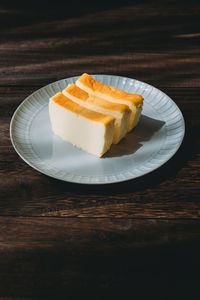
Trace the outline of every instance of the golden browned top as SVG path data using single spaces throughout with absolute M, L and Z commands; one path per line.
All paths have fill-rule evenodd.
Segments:
M 89 97 L 88 93 L 83 90 L 76 85 L 72 83 L 73 84 L 69 84 L 64 90 L 69 94 L 75 97 L 84 101 L 86 101 Z
M 131 102 L 135 105 L 141 104 L 143 101 L 144 100 L 142 96 L 138 94 L 136 94 L 128 93 L 124 91 L 111 86 L 105 85 L 99 82 L 86 73 L 84 73 L 78 80 L 78 81 L 92 90 L 92 91 L 97 92 L 103 95 L 105 95 L 114 99 L 118 100 L 122 100 L 126 101 Z
M 130 111 L 129 107 L 127 105 L 123 104 L 115 103 L 105 100 L 102 98 L 95 96 L 89 96 L 88 93 L 83 90 L 76 85 L 74 84 L 70 84 L 66 89 L 65 87 L 65 92 L 66 92 L 70 95 L 82 101 L 86 101 L 86 102 L 91 104 L 102 108 L 106 110 L 115 111 L 122 113 Z
M 55 103 L 76 114 L 84 117 L 93 121 L 103 123 L 106 125 L 114 121 L 114 119 L 113 117 L 109 115 L 105 115 L 88 109 L 74 102 L 68 98 L 60 92 L 59 92 L 51 98 Z

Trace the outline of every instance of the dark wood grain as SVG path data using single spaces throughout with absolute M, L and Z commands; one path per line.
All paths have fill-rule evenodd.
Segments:
M 84 72 L 113 74 L 131 77 L 159 86 L 184 86 L 191 87 L 198 86 L 199 80 L 198 73 L 200 60 L 198 43 L 199 35 L 199 16 L 198 9 L 190 6 L 186 8 L 173 5 L 167 10 L 163 9 L 163 5 L 153 4 L 119 6 L 107 9 L 81 13 L 74 15 L 76 8 L 72 8 L 72 15 L 69 15 L 68 10 L 57 9 L 55 13 L 50 12 L 49 20 L 46 12 L 14 9 L 10 11 L 2 11 L 1 16 L 6 24 L 1 28 L 0 44 L 0 55 L 5 58 L 0 63 L 0 85 L 43 85 L 56 80 L 80 74 Z
M 123 295 L 127 293 L 137 295 L 141 297 L 159 293 L 165 288 L 168 297 L 173 289 L 176 296 L 183 296 L 189 294 L 188 282 L 192 284 L 193 290 L 189 292 L 193 297 L 198 290 L 199 274 L 193 275 L 193 269 L 200 268 L 200 261 L 196 259 L 200 249 L 200 223 L 196 221 L 178 221 L 144 220 L 146 221 L 129 219 L 123 220 L 101 220 L 48 218 L 48 223 L 46 218 L 27 218 L 19 217 L 15 218 L 1 217 L 0 222 L 1 229 L 0 236 L 0 247 L 0 263 L 1 267 L 0 278 L 0 287 L 1 295 L 20 297 L 30 296 L 31 298 L 38 297 L 63 299 L 64 295 L 76 297 L 77 293 L 89 291 L 97 299 L 101 299 L 103 295 L 110 298 Z M 152 270 L 155 271 L 152 277 Z
M 18 1 L 14 3 L 2 0 L 0 6 L 0 299 L 76 299 L 78 291 L 94 299 L 124 299 L 128 298 L 143 299 L 198 299 L 200 295 L 199 288 L 200 276 L 194 271 L 200 268 L 199 252 L 200 248 L 200 172 L 200 104 L 199 42 L 200 10 L 199 1 L 123 1 L 110 2 L 103 0 L 93 5 L 94 1 L 55 1 L 33 1 Z M 182 145 L 174 157 L 157 170 L 143 177 L 123 183 L 99 186 L 80 185 L 59 181 L 39 173 L 27 165 L 16 153 L 11 144 L 9 134 L 9 126 L 12 115 L 20 103 L 31 93 L 39 88 L 56 80 L 80 74 L 84 72 L 120 75 L 138 79 L 154 85 L 169 95 L 179 106 L 184 116 L 186 125 L 186 134 Z

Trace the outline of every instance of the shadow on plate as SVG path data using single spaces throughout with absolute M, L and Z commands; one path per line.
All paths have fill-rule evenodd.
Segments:
M 163 121 L 154 119 L 149 117 L 145 115 L 141 115 L 141 118 L 139 123 L 135 129 L 134 128 L 132 132 L 128 133 L 124 139 L 120 141 L 120 143 L 116 145 L 112 145 L 111 149 L 103 156 L 103 158 L 120 157 L 118 156 L 133 154 L 140 148 L 143 146 L 142 142 L 149 141 L 156 132 L 160 130 L 160 128 L 166 123 Z

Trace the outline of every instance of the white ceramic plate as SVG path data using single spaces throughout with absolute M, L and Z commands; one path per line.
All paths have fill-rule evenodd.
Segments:
M 185 129 L 184 120 L 181 112 L 175 103 L 165 94 L 156 88 L 145 83 L 136 80 L 118 76 L 104 75 L 92 75 L 98 80 L 106 84 L 111 85 L 128 92 L 141 94 L 144 98 L 144 103 L 143 110 L 140 121 L 136 128 L 130 133 L 117 145 L 112 145 L 112 147 L 103 158 L 98 158 L 81 150 L 66 142 L 52 133 L 48 112 L 48 102 L 50 97 L 67 86 L 70 83 L 75 82 L 78 77 L 67 78 L 50 84 L 38 90 L 29 96 L 22 102 L 13 115 L 10 126 L 10 134 L 12 143 L 16 151 L 25 162 L 40 172 L 55 178 L 71 182 L 85 184 L 103 184 L 120 182 L 138 177 L 148 173 L 156 169 L 162 165 L 172 157 L 178 149 L 183 139 Z

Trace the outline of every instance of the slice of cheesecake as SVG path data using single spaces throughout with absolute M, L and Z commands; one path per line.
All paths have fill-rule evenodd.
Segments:
M 128 93 L 126 92 L 111 86 L 105 85 L 92 78 L 91 76 L 86 73 L 84 73 L 76 82 L 76 84 L 90 95 L 94 95 L 115 103 L 119 103 L 128 105 L 128 106 L 132 112 L 129 123 L 128 130 L 129 131 L 134 128 L 137 124 L 139 120 L 141 114 L 143 102 L 143 98 L 141 95 Z
M 111 102 L 98 97 L 94 96 L 89 97 L 89 94 L 74 84 L 70 84 L 63 90 L 63 94 L 75 102 L 87 108 L 104 114 L 113 116 L 115 119 L 115 126 L 113 143 L 116 144 L 126 135 L 128 128 L 130 118 L 131 114 L 131 111 L 128 106 L 124 104 L 114 103 Z
M 68 98 L 60 92 L 50 98 L 49 105 L 49 114 L 53 132 L 64 140 L 69 142 L 78 147 L 100 158 L 110 147 L 112 143 L 114 134 L 114 123 L 115 119 L 111 116 L 102 114 L 88 109 L 74 102 Z

